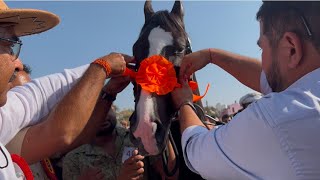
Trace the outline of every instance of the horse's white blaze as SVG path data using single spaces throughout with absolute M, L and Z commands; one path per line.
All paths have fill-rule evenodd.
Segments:
M 156 127 L 156 123 L 153 122 L 152 117 L 154 117 L 153 101 L 151 96 L 150 93 L 142 89 L 141 92 L 139 101 L 137 105 L 137 112 L 138 124 L 137 129 L 138 130 L 133 133 L 136 138 L 140 137 L 146 151 L 151 154 L 157 154 L 158 152 L 157 147 L 157 143 L 155 137 L 155 131 L 153 131 Z
M 157 147 L 157 143 L 155 138 L 155 134 L 157 127 L 157 123 L 153 122 L 155 117 L 154 107 L 156 107 L 154 103 L 150 93 L 142 89 L 140 96 L 137 106 L 137 117 L 138 121 L 137 130 L 133 133 L 136 138 L 141 138 L 145 150 L 150 154 L 154 155 L 160 153 Z M 149 42 L 149 53 L 148 57 L 156 54 L 160 54 L 162 50 L 165 46 L 172 45 L 173 43 L 173 38 L 171 32 L 165 32 L 161 27 L 157 27 L 152 29 L 150 33 L 148 38 Z
M 162 49 L 166 46 L 174 44 L 173 43 L 173 38 L 171 32 L 165 32 L 162 28 L 158 27 L 152 29 L 150 33 L 148 38 L 149 42 L 149 53 L 148 57 L 156 54 L 160 54 Z

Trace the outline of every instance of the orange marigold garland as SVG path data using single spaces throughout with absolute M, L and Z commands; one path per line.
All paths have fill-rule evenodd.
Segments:
M 172 91 L 176 85 L 177 83 L 176 73 L 173 64 L 167 60 L 163 57 L 161 56 L 155 55 L 148 58 L 141 62 L 139 70 L 136 75 L 136 82 L 141 85 L 142 88 L 147 91 L 156 93 L 156 94 L 160 95 L 164 95 Z
M 154 55 L 143 60 L 140 65 L 138 72 L 135 72 L 127 68 L 126 69 L 123 75 L 128 76 L 136 80 L 136 83 L 140 85 L 142 89 L 151 92 L 155 93 L 159 95 L 164 95 L 169 93 L 174 90 L 174 88 L 181 86 L 177 81 L 175 69 L 173 64 L 169 61 L 163 57 L 159 55 Z M 193 101 L 195 102 L 203 98 L 206 94 L 208 90 L 209 86 L 208 84 L 205 94 L 202 96 L 197 95 L 193 95 Z M 190 80 L 189 85 L 193 91 L 198 88 L 197 82 L 191 81 Z

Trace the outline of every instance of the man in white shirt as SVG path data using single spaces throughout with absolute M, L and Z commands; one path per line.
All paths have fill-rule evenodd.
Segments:
M 113 53 L 103 57 L 99 58 L 89 65 L 82 66 L 74 69 L 68 69 L 63 72 L 36 79 L 25 85 L 14 88 L 8 92 L 9 89 L 12 85 L 14 70 L 18 67 L 17 61 L 22 43 L 18 37 L 33 34 L 40 33 L 53 27 L 59 23 L 59 18 L 55 15 L 46 11 L 29 9 L 9 9 L 3 1 L 0 1 L 0 74 L 1 72 L 0 82 L 0 179 L 20 179 L 25 177 L 19 171 L 19 167 L 15 167 L 9 154 L 3 145 L 7 144 L 14 136 L 14 135 L 24 127 L 36 124 L 50 112 L 49 116 L 45 118 L 48 125 L 42 126 L 43 130 L 55 137 L 54 142 L 50 141 L 50 144 L 55 144 L 57 149 L 62 148 L 73 143 L 82 131 L 89 119 L 93 111 L 106 78 L 117 77 L 122 76 L 127 62 L 133 59 L 124 55 Z M 114 97 L 114 92 L 106 92 L 104 97 Z M 42 134 L 38 134 L 40 138 Z
M 257 60 L 217 49 L 207 49 L 192 53 L 183 59 L 180 72 L 183 88 L 177 88 L 172 94 L 176 106 L 179 110 L 182 139 L 185 160 L 189 168 L 206 179 L 320 179 L 320 145 L 317 140 L 320 135 L 320 29 L 319 21 L 320 17 L 320 2 L 289 2 L 265 1 L 257 14 L 257 18 L 260 22 L 260 36 L 258 43 L 262 50 L 262 64 Z M 228 124 L 209 131 L 202 124 L 194 112 L 191 104 L 192 94 L 184 78 L 210 63 L 215 64 L 227 71 L 241 82 L 255 90 L 268 95 L 249 105 L 245 110 L 241 112 Z

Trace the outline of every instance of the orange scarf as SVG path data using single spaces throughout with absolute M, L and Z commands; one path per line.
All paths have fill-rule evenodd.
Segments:
M 165 95 L 171 92 L 176 88 L 182 87 L 177 81 L 175 69 L 173 64 L 169 61 L 163 57 L 159 55 L 154 55 L 143 60 L 140 65 L 138 72 L 135 72 L 127 68 L 126 69 L 123 75 L 128 76 L 136 80 L 136 83 L 140 85 L 143 89 L 149 92 L 153 92 L 159 95 Z M 208 83 L 205 93 L 201 96 L 193 94 L 193 102 L 201 100 L 207 93 L 210 86 Z M 189 86 L 194 92 L 198 87 L 197 83 L 193 81 L 189 81 Z

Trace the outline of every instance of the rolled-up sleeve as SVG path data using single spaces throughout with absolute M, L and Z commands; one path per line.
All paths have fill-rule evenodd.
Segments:
M 217 132 L 220 128 L 216 129 L 208 130 L 201 126 L 191 126 L 184 131 L 182 137 L 182 143 L 183 153 L 186 164 L 190 170 L 200 175 L 205 179 L 248 179 L 248 177 L 243 176 L 241 172 L 237 171 L 237 168 L 234 168 L 234 164 L 230 163 L 230 160 L 224 154 L 222 150 L 221 150 L 215 137 Z
M 201 152 L 202 151 L 194 148 L 196 148 L 201 146 L 203 142 L 199 142 L 199 136 L 202 136 L 208 132 L 208 130 L 201 126 L 193 126 L 189 127 L 183 132 L 182 137 L 182 141 L 183 155 L 186 163 L 189 168 L 189 169 L 198 174 L 200 173 L 192 166 L 198 167 L 199 165 L 199 161 L 198 163 L 199 158 L 197 158 Z M 190 154 L 190 155 L 188 154 L 189 152 Z
M 22 86 L 18 86 L 9 91 L 7 97 L 7 102 L 4 106 L 0 108 L 0 141 L 4 144 L 8 143 L 16 134 L 20 130 L 23 128 L 37 123 L 57 104 L 82 76 L 89 66 L 90 65 L 85 65 L 80 67 L 72 69 L 67 69 L 63 71 L 65 72 L 50 75 L 35 79 L 28 83 Z
M 268 172 L 270 168 L 265 163 L 257 164 L 257 162 L 263 162 L 263 155 L 268 156 L 274 155 L 265 151 L 270 151 L 270 148 L 263 142 L 269 138 L 273 138 L 271 129 L 267 127 L 267 124 L 252 110 L 247 110 L 242 112 L 238 115 L 228 124 L 215 129 L 208 130 L 201 126 L 190 126 L 182 134 L 182 142 L 183 153 L 186 164 L 190 170 L 200 175 L 205 179 L 259 179 L 260 169 L 269 168 L 266 172 Z

